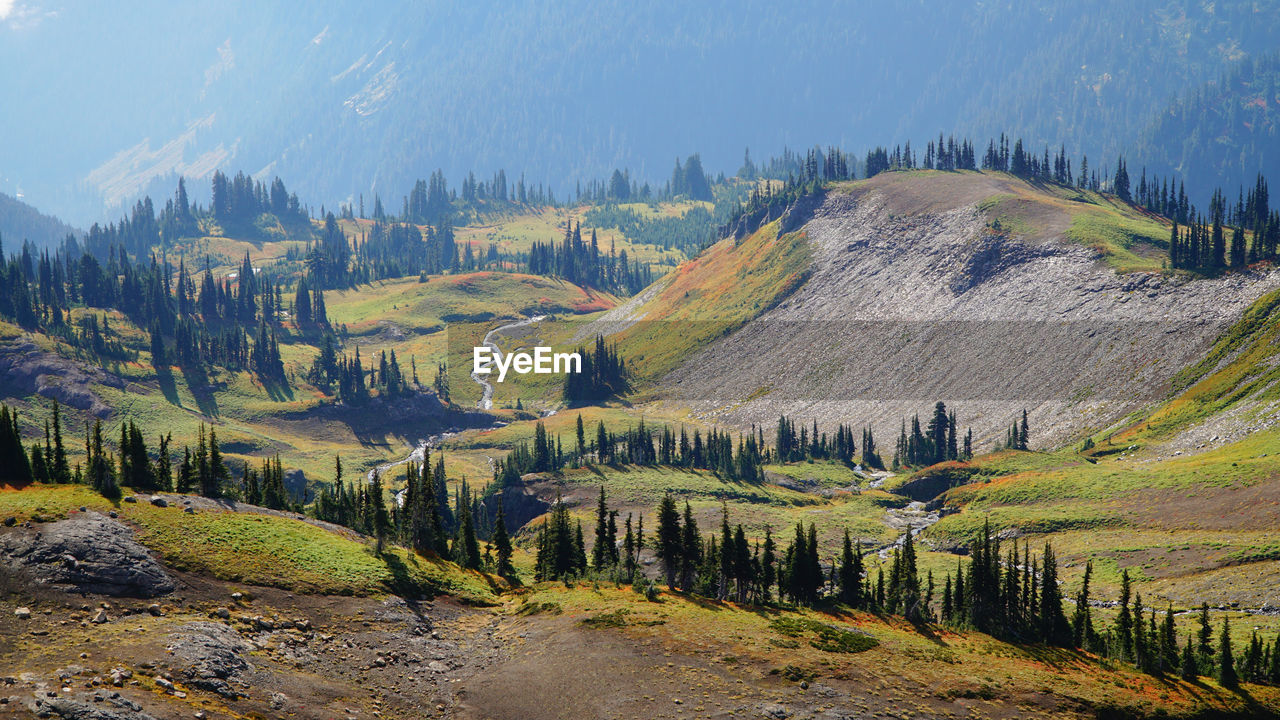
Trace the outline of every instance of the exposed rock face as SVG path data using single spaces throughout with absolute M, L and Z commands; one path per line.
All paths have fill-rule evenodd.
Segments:
M 100 418 L 109 417 L 113 412 L 91 388 L 94 383 L 124 389 L 127 384 L 119 377 L 42 350 L 29 340 L 0 345 L 0 386 L 12 391 L 18 397 L 34 393 L 58 400 L 62 404 L 84 411 Z
M 691 356 L 664 380 L 659 394 L 704 420 L 744 427 L 775 423 L 780 414 L 830 427 L 837 422 L 871 426 L 887 459 L 903 419 L 918 413 L 924 423 L 938 400 L 957 410 L 959 427 L 972 426 L 978 449 L 989 447 L 1025 409 L 1029 412 L 1033 447 L 1047 447 L 1109 424 L 1166 396 L 1175 373 L 1198 360 L 1255 299 L 1280 285 L 1280 272 L 1249 271 L 1196 281 L 1150 273 L 1118 274 L 1085 245 L 1064 238 L 1072 218 L 1064 211 L 1044 204 L 1037 234 L 1022 237 L 995 226 L 982 210 L 981 201 L 1017 190 L 1014 178 L 974 174 L 935 178 L 928 183 L 886 178 L 861 189 L 828 192 L 803 227 L 813 256 L 808 280 L 777 306 Z
M 505 488 L 499 493 L 488 497 L 485 502 L 492 516 L 496 517 L 497 509 L 497 502 L 501 501 L 507 527 L 509 532 L 515 532 L 531 520 L 542 515 L 550 508 L 550 504 L 539 497 L 534 489 L 523 483 L 537 478 L 534 476 L 523 478 L 521 485 Z
M 172 642 L 168 647 L 174 656 L 176 670 L 190 686 L 214 692 L 226 698 L 234 699 L 242 695 L 232 684 L 247 686 L 247 676 L 254 670 L 245 658 L 252 649 L 234 629 L 224 624 L 211 622 L 196 622 L 183 626 L 170 636 Z
M 163 568 L 134 537 L 131 529 L 117 521 L 91 512 L 79 514 L 66 520 L 13 530 L 0 536 L 0 565 L 32 575 L 37 581 L 66 587 L 70 590 L 116 596 L 155 597 L 172 591 L 176 585 Z

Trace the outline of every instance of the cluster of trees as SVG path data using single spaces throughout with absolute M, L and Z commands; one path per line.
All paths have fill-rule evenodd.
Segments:
M 816 526 L 797 524 L 792 541 L 781 553 L 769 527 L 762 541 L 749 542 L 741 524 L 731 528 L 727 510 L 722 511 L 719 531 L 703 536 L 687 500 L 682 511 L 669 493 L 660 502 L 652 545 L 669 588 L 720 600 L 768 604 L 777 599 L 799 605 L 839 603 L 855 609 L 901 616 L 916 624 L 936 623 L 984 632 L 1009 641 L 1085 649 L 1136 664 L 1140 669 L 1156 675 L 1178 673 L 1187 678 L 1212 673 L 1229 688 L 1241 681 L 1280 683 L 1280 636 L 1268 646 L 1255 631 L 1246 650 L 1238 659 L 1231 645 L 1228 622 L 1224 617 L 1215 653 L 1207 605 L 1201 606 L 1199 630 L 1179 645 L 1171 604 L 1160 618 L 1155 608 L 1144 608 L 1140 595 L 1132 596 L 1127 570 L 1123 575 L 1119 610 L 1113 626 L 1100 631 L 1091 619 L 1091 564 L 1087 566 L 1070 618 L 1066 612 L 1055 553 L 1048 542 L 1038 556 L 1024 543 L 1005 552 L 988 523 L 971 547 L 967 569 L 963 560 L 943 580 L 940 594 L 932 572 L 918 573 L 914 536 L 908 531 L 871 578 L 860 541 L 854 543 L 846 530 L 840 557 L 822 563 Z M 618 538 L 617 511 L 609 510 L 603 486 L 597 503 L 595 541 L 588 556 L 581 523 L 571 524 L 567 509 L 559 500 L 537 538 L 539 581 L 580 576 L 590 570 L 611 574 L 620 581 L 643 583 L 637 558 L 646 545 L 642 519 L 627 515 L 623 539 Z
M 626 250 L 616 251 L 612 240 L 607 255 L 601 252 L 596 231 L 592 230 L 589 243 L 582 238 L 581 223 L 575 225 L 571 223 L 566 227 L 565 235 L 560 243 L 535 241 L 530 250 L 523 270 L 533 274 L 562 278 L 579 285 L 632 295 L 652 283 L 652 270 L 648 264 L 630 260 Z
M 362 404 L 371 398 L 371 391 L 376 390 L 379 397 L 392 398 L 403 396 L 419 386 L 415 359 L 411 357 L 411 374 L 407 377 L 402 370 L 394 349 L 389 354 L 384 350 L 379 352 L 376 360 L 372 360 L 366 370 L 357 345 L 353 358 L 344 353 L 339 355 L 332 337 L 327 335 L 322 338 L 320 351 L 305 375 L 309 382 L 326 394 L 335 393 L 339 400 L 348 404 Z M 441 401 L 447 401 L 447 391 L 441 397 Z
M 581 467 L 591 462 L 610 465 L 659 465 L 707 470 L 734 482 L 763 482 L 765 464 L 830 459 L 853 464 L 857 457 L 867 467 L 883 468 L 872 430 L 865 428 L 861 431 L 861 444 L 854 440 L 852 425 L 838 425 L 834 434 L 822 433 L 814 422 L 812 429 L 782 415 L 778 421 L 773 448 L 766 445 L 763 428 L 753 426 L 750 432 L 737 436 L 712 428 L 705 436 L 696 428 L 691 436 L 683 425 L 677 431 L 665 424 L 657 428 L 642 421 L 619 432 L 612 432 L 599 420 L 594 433 L 588 435 L 582 417 L 578 414 L 574 440 L 567 451 L 559 436 L 550 436 L 542 422 L 536 423 L 532 445 L 523 442 L 495 464 L 495 488 L 514 486 L 525 473 L 557 472 L 569 465 Z M 963 446 L 957 448 L 955 416 L 939 401 L 925 433 L 917 417 L 913 419 L 911 435 L 900 436 L 894 462 L 896 467 L 917 466 L 972 457 L 972 432 L 967 430 Z
M 966 460 L 972 457 L 972 430 L 968 428 L 961 440 L 954 410 L 949 412 L 942 401 L 938 401 L 927 424 L 923 429 L 918 414 L 912 417 L 909 434 L 904 420 L 897 440 L 892 467 L 896 469 L 906 466 L 913 467 L 925 466 L 951 460 Z
M 1229 206 L 1221 190 L 1215 191 L 1210 201 L 1208 217 L 1200 216 L 1193 205 L 1189 211 L 1189 226 L 1180 228 L 1176 219 L 1171 230 L 1169 245 L 1169 263 L 1171 267 L 1208 272 L 1219 272 L 1228 268 L 1239 269 L 1260 260 L 1273 261 L 1277 259 L 1277 247 L 1280 243 L 1280 212 L 1270 209 L 1268 185 L 1260 175 L 1246 197 L 1242 195 L 1236 204 Z
M 798 434 L 795 421 L 783 415 L 779 419 L 775 440 L 772 459 L 780 463 L 797 462 L 818 459 L 833 459 L 851 465 L 855 463 L 858 447 L 862 447 L 861 464 L 870 467 L 883 468 L 883 463 L 876 450 L 873 433 L 869 427 L 861 429 L 861 443 L 853 441 L 853 425 L 839 424 L 833 436 L 829 437 L 825 432 L 820 433 L 815 419 L 811 429 L 801 424 Z
M 212 180 L 212 197 L 209 214 L 224 228 L 231 226 L 241 229 L 250 227 L 264 214 L 274 215 L 281 223 L 309 225 L 309 213 L 302 206 L 296 194 L 289 193 L 281 179 L 276 177 L 269 187 L 260 181 L 255 181 L 240 171 L 230 180 L 222 171 L 215 171 Z M 174 208 L 176 219 L 180 221 L 191 214 L 186 201 L 185 186 L 180 178 L 178 195 L 175 199 Z
M 997 446 L 997 449 L 1002 449 L 1020 450 L 1025 451 L 1029 449 L 1029 435 L 1028 414 L 1024 408 L 1020 420 L 1014 420 L 1007 429 L 1005 437 L 1002 443 Z
M 238 273 L 216 281 L 207 264 L 198 288 L 183 259 L 176 268 L 152 255 L 149 263 L 135 263 L 121 247 L 110 247 L 104 264 L 94 253 L 81 249 L 75 238 L 70 238 L 51 255 L 47 250 L 34 257 L 32 245 L 25 245 L 21 254 L 7 257 L 0 244 L 0 262 L 5 270 L 0 287 L 0 317 L 10 319 L 31 330 L 43 330 L 99 358 L 132 359 L 132 354 L 111 332 L 108 317 L 85 313 L 73 324 L 70 310 L 78 304 L 87 308 L 120 309 L 136 326 L 149 330 L 152 364 L 160 370 L 173 364 L 192 369 L 216 366 L 253 369 L 266 380 L 284 380 L 277 335 L 286 311 L 282 285 L 266 273 L 256 273 L 246 253 Z M 306 291 L 301 282 L 293 304 L 303 303 L 305 319 L 299 326 L 326 322 L 322 290 Z
M 46 423 L 43 441 L 33 441 L 28 452 L 23 448 L 17 412 L 0 405 L 0 467 L 5 467 L 7 481 L 20 486 L 33 482 L 86 484 L 109 499 L 120 497 L 122 486 L 141 492 L 170 491 L 184 493 L 198 493 L 207 497 L 232 497 L 278 509 L 297 509 L 302 505 L 284 491 L 283 474 L 278 458 L 265 462 L 261 473 L 250 471 L 247 466 L 238 483 L 234 484 L 222 456 L 215 429 L 210 426 L 207 436 L 203 422 L 199 427 L 195 451 L 184 445 L 180 463 L 171 449 L 172 433 L 159 436 L 155 453 L 149 449 L 139 428 L 131 419 L 121 422 L 119 442 L 113 452 L 107 444 L 101 419 L 86 427 L 84 464 L 69 465 L 63 438 L 60 407 L 55 400 L 50 423 Z
M 712 428 L 705 437 L 696 429 L 691 437 L 682 425 L 678 434 L 665 424 L 658 430 L 641 422 L 635 427 L 629 427 L 621 433 L 610 432 L 600 420 L 593 438 L 588 438 L 580 414 L 576 429 L 576 445 L 566 452 L 559 436 L 551 437 L 540 420 L 536 425 L 533 445 L 522 443 L 495 464 L 495 489 L 515 485 L 523 474 L 541 472 L 557 472 L 570 463 L 579 466 L 592 462 L 617 466 L 628 465 L 652 466 L 661 465 L 708 470 L 728 480 L 736 482 L 761 482 L 764 476 L 763 466 L 770 460 L 764 444 L 762 430 L 757 429 L 737 439 L 736 447 L 732 434 Z
M 977 170 L 972 142 L 962 138 L 958 143 L 954 137 L 944 138 L 940 132 L 937 142 L 929 141 L 923 161 L 918 159 L 912 149 L 909 141 L 903 146 L 895 146 L 893 150 L 878 146 L 867 152 L 864 166 L 865 174 L 868 178 L 889 170 L 909 170 L 917 168 L 947 170 Z
M 430 450 L 424 448 L 422 461 L 410 460 L 406 465 L 403 491 L 392 503 L 388 513 L 383 473 L 374 470 L 367 485 L 362 479 L 356 483 L 343 482 L 341 458 L 335 458 L 335 480 L 318 493 L 311 512 L 315 518 L 348 527 L 375 538 L 379 554 L 387 540 L 393 540 L 419 553 L 450 559 L 467 568 L 488 570 L 504 575 L 515 573 L 511 561 L 513 546 L 506 526 L 504 510 L 499 502 L 494 521 L 489 522 L 486 505 L 478 494 L 471 491 L 464 478 L 457 489 L 451 507 L 443 457 L 438 455 L 433 468 Z M 479 537 L 489 537 L 482 554 Z
M 616 346 L 607 345 L 601 335 L 597 335 L 594 347 L 591 351 L 579 346 L 576 351 L 582 360 L 581 372 L 570 373 L 566 376 L 563 391 L 564 400 L 572 406 L 589 405 L 599 403 L 611 397 L 623 395 L 629 388 L 629 376 L 624 359 L 618 354 Z
M 717 212 L 708 211 L 704 206 L 698 205 L 677 216 L 662 215 L 648 218 L 630 208 L 625 208 L 613 203 L 607 203 L 588 209 L 583 218 L 589 225 L 601 228 L 616 228 L 634 243 L 653 245 L 667 250 L 676 249 L 692 256 L 709 242 L 718 238 L 713 237 L 721 204 L 716 204 Z

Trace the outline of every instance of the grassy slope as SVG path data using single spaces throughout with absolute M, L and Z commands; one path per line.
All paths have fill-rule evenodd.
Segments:
M 656 643 L 659 648 L 700 656 L 713 664 L 795 680 L 809 678 L 818 682 L 853 682 L 858 689 L 851 708 L 871 717 L 891 706 L 895 717 L 936 717 L 957 715 L 981 717 L 1038 717 L 1090 708 L 1102 713 L 1111 708 L 1119 717 L 1157 715 L 1180 716 L 1278 706 L 1280 690 L 1248 685 L 1247 696 L 1225 690 L 1206 677 L 1194 683 L 1141 675 L 1127 665 L 1111 663 L 1090 655 L 1035 646 L 1011 646 L 981 634 L 932 629 L 924 633 L 899 620 L 858 613 L 774 610 L 691 598 L 664 592 L 657 602 L 646 602 L 630 590 L 579 583 L 575 588 L 543 583 L 506 609 L 513 614 L 550 614 L 598 632 L 619 632 L 638 643 Z M 791 631 L 810 622 L 870 635 L 877 645 L 853 654 L 825 649 L 810 630 Z M 714 713 L 718 709 L 705 706 L 693 683 L 684 701 L 694 713 Z
M 349 595 L 366 595 L 394 591 L 413 594 L 451 593 L 474 602 L 491 602 L 494 596 L 490 578 L 479 573 L 462 570 L 452 563 L 417 556 L 398 547 L 390 547 L 382 557 L 375 554 L 369 541 L 352 533 L 336 533 L 293 518 L 276 515 L 200 510 L 188 515 L 179 507 L 158 508 L 146 503 L 110 502 L 83 486 L 38 486 L 0 492 L 0 516 L 27 519 L 55 520 L 76 512 L 81 506 L 102 512 L 117 511 L 123 521 L 137 527 L 139 540 L 172 567 L 229 581 L 276 587 L 298 592 Z
M 611 338 L 616 341 L 639 385 L 655 379 L 702 346 L 764 312 L 802 284 L 807 276 L 810 252 L 802 232 L 778 236 L 779 226 L 777 222 L 763 226 L 755 233 L 739 242 L 727 238 L 711 247 L 696 259 L 680 266 L 657 295 L 642 307 L 646 320 Z

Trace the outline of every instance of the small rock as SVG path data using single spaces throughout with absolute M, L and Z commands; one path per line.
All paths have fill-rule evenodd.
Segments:
M 5 518 L 3 522 L 4 526 L 9 527 L 13 527 L 16 523 L 16 517 L 9 516 Z
M 147 611 L 150 615 L 158 617 L 162 615 L 163 613 L 161 606 L 158 604 L 153 603 L 148 606 Z
M 31 612 L 29 608 L 25 607 L 19 607 L 15 609 L 14 614 L 17 619 L 25 620 L 31 618 Z
M 448 666 L 443 663 L 439 661 L 431 661 L 428 665 L 428 667 L 431 671 L 440 673 L 448 671 Z
M 91 620 L 92 623 L 99 624 L 107 623 L 109 619 L 105 610 L 100 608 Z
M 230 595 L 232 600 L 238 602 L 243 599 L 243 594 L 240 592 L 234 592 Z
M 193 716 L 198 720 L 205 720 L 207 714 L 203 711 L 197 711 Z
M 154 680 L 158 686 L 167 691 L 171 691 L 175 688 L 172 682 L 162 677 L 158 677 Z
M 136 496 L 128 496 L 124 498 L 124 502 L 129 503 L 137 503 L 137 500 Z
M 385 659 L 381 657 L 377 657 L 372 664 L 376 667 L 385 667 L 387 663 Z
M 109 517 L 113 519 L 117 519 L 119 517 L 117 512 L 115 511 L 110 511 L 108 514 Z
M 305 632 L 310 630 L 311 628 L 309 621 L 305 619 L 299 619 L 294 622 L 294 626 L 299 630 Z
M 214 611 L 214 615 L 219 618 L 225 620 L 230 618 L 230 613 L 228 609 L 223 607 L 219 607 Z
M 680 705 L 684 703 L 683 702 L 682 699 L 676 698 L 673 699 L 674 704 Z
M 184 510 L 184 513 L 189 514 L 194 514 L 194 508 L 190 507 L 186 507 Z
M 152 497 L 150 501 L 153 506 L 164 508 L 168 506 L 167 502 L 164 498 L 159 496 L 154 496 L 156 497 Z

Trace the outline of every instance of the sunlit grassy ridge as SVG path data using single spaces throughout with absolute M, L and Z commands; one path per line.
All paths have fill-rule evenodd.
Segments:
M 167 564 L 180 570 L 197 572 L 228 581 L 276 587 L 298 592 L 351 595 L 366 595 L 393 591 L 412 594 L 450 593 L 477 602 L 489 602 L 495 597 L 487 576 L 461 569 L 453 563 L 417 556 L 399 547 L 388 547 L 382 556 L 376 555 L 370 541 L 348 532 L 335 532 L 283 515 L 206 510 L 187 514 L 179 507 L 158 508 L 144 501 L 137 503 L 111 503 L 82 486 L 38 486 L 0 492 L 0 517 L 53 520 L 67 517 L 83 507 L 102 512 L 113 511 L 138 530 L 138 539 Z
M 768 310 L 800 286 L 807 277 L 811 252 L 802 231 L 778 236 L 779 224 L 774 221 L 743 240 L 725 239 L 712 246 L 696 259 L 678 267 L 655 296 L 640 309 L 646 320 L 609 339 L 617 343 L 638 383 L 655 379 L 693 352 L 718 337 L 733 331 L 749 320 Z

